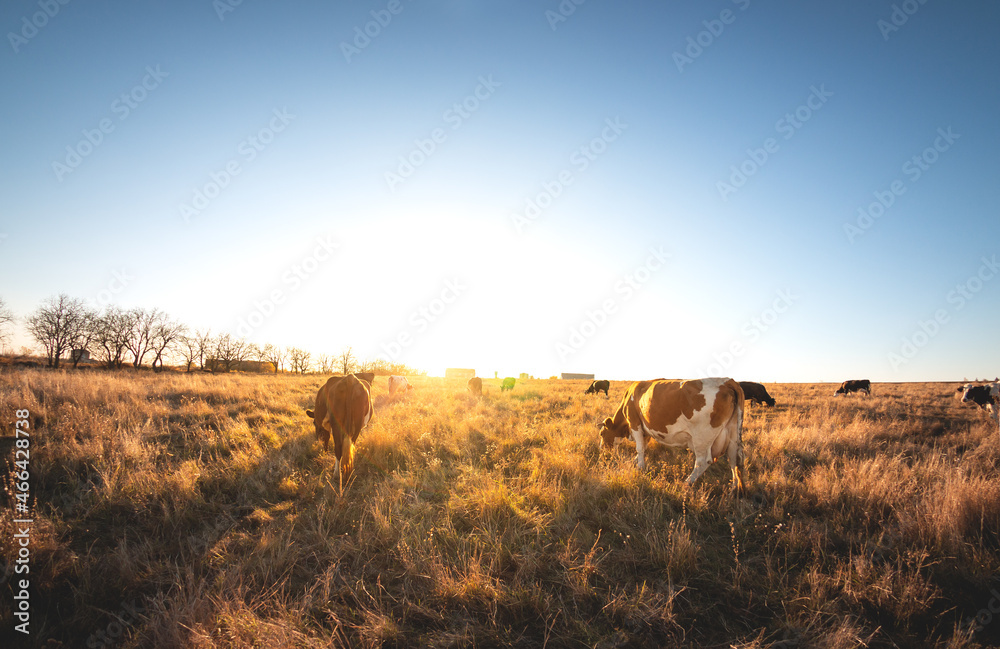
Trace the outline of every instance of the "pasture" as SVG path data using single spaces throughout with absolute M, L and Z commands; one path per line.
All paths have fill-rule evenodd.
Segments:
M 602 454 L 596 425 L 614 411 L 628 383 L 612 381 L 610 397 L 582 394 L 590 382 L 529 380 L 502 394 L 499 380 L 485 380 L 482 399 L 467 394 L 464 380 L 412 377 L 413 391 L 389 400 L 385 376 L 375 379 L 375 418 L 360 435 L 354 473 L 338 498 L 332 453 L 324 453 L 304 412 L 327 376 L 275 376 L 9 369 L 0 374 L 0 410 L 9 436 L 16 409 L 31 411 L 30 485 L 34 500 L 31 570 L 32 643 L 62 642 L 65 647 L 690 647 L 995 647 L 1000 641 L 1000 622 L 988 609 L 1000 587 L 1000 435 L 984 415 L 954 398 L 955 384 L 873 384 L 873 396 L 833 397 L 834 384 L 766 384 L 778 407 L 747 407 L 744 431 L 750 492 L 744 499 L 729 494 L 729 464 L 717 461 L 690 490 L 683 483 L 694 462 L 689 451 L 650 444 L 647 471 L 637 471 L 633 443 Z M 13 577 L 8 571 L 0 588 L 1 644 L 11 647 Z M 0 516 L 0 549 L 7 560 L 17 554 L 9 499 Z

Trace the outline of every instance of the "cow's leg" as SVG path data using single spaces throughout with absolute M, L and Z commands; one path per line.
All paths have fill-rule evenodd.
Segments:
M 730 464 L 733 476 L 732 485 L 738 493 L 744 491 L 744 484 L 746 480 L 745 455 L 740 444 L 733 440 L 729 444 L 727 454 Z
M 693 486 L 697 480 L 705 471 L 712 462 L 711 446 L 701 449 L 691 448 L 695 455 L 695 464 L 692 472 L 688 477 L 686 482 L 689 486 Z
M 633 438 L 635 440 L 637 453 L 637 465 L 639 469 L 645 469 L 645 444 L 644 433 L 641 427 L 637 430 L 630 430 Z

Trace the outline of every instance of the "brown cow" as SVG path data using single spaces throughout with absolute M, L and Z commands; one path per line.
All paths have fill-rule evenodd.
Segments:
M 306 409 L 306 414 L 313 418 L 317 439 L 323 442 L 325 450 L 329 450 L 329 442 L 332 433 L 334 442 L 335 466 L 339 475 L 340 492 L 343 493 L 343 477 L 353 469 L 354 445 L 361 431 L 374 415 L 369 385 L 352 374 L 342 377 L 332 377 L 317 392 L 315 411 Z
M 467 384 L 467 388 L 469 392 L 475 395 L 480 396 L 482 395 L 482 379 L 478 377 L 473 377 L 468 380 Z
M 610 449 L 615 443 L 630 437 L 636 442 L 638 468 L 645 469 L 645 446 L 647 436 L 669 446 L 688 446 L 695 455 L 694 469 L 687 479 L 687 484 L 692 485 L 715 459 L 727 453 L 732 471 L 733 488 L 738 492 L 743 490 L 745 479 L 745 458 L 742 437 L 744 406 L 744 394 L 738 383 L 729 378 L 707 378 L 687 381 L 672 381 L 661 379 L 634 383 L 626 392 L 616 413 L 599 425 L 603 446 Z
M 368 383 L 370 388 L 373 384 L 375 376 L 374 372 L 355 372 L 354 375 Z

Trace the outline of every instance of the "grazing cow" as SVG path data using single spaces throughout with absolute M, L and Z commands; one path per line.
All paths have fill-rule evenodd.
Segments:
M 374 415 L 369 385 L 352 374 L 341 377 L 332 377 L 319 389 L 316 399 L 315 411 L 306 409 L 306 414 L 313 418 L 317 437 L 324 445 L 324 450 L 329 450 L 329 442 L 332 433 L 334 443 L 335 465 L 339 475 L 340 492 L 343 493 L 343 478 L 353 468 L 354 445 L 361 431 Z
M 503 381 L 501 387 L 501 392 L 508 390 L 513 390 L 515 386 L 516 382 L 515 378 L 511 377 L 506 377 Z
M 467 384 L 467 388 L 469 392 L 475 395 L 482 395 L 482 379 L 478 377 L 473 377 L 468 380 Z
M 958 388 L 956 391 L 962 394 L 961 402 L 965 403 L 973 403 L 990 414 L 996 424 L 1000 427 L 1000 383 L 995 382 L 981 385 L 966 384 Z
M 370 388 L 373 384 L 375 376 L 374 372 L 356 372 L 353 374 L 360 379 L 367 382 Z
M 866 379 L 862 380 L 847 380 L 837 389 L 834 396 L 845 394 L 849 394 L 853 392 L 865 392 L 869 397 L 871 393 L 871 387 L 870 380 Z
M 746 400 L 754 402 L 760 405 L 767 405 L 769 408 L 775 406 L 776 402 L 768 393 L 765 387 L 760 383 L 745 381 L 740 381 L 739 384 L 743 391 Z
M 628 388 L 616 413 L 600 424 L 600 440 L 606 449 L 630 436 L 636 441 L 638 468 L 645 469 L 645 452 L 646 438 L 651 437 L 664 444 L 672 446 L 687 446 L 695 455 L 694 469 L 687 479 L 687 484 L 692 485 L 715 459 L 727 453 L 732 471 L 733 487 L 739 492 L 743 490 L 745 479 L 745 458 L 742 440 L 744 405 L 744 394 L 738 383 L 729 378 L 706 378 L 687 381 L 672 381 L 660 379 L 635 383 Z
M 412 390 L 413 386 L 409 384 L 406 378 L 402 376 L 394 376 L 389 376 L 388 383 L 389 396 L 393 396 L 397 392 L 404 392 Z
M 593 381 L 590 386 L 586 391 L 585 394 L 596 394 L 603 391 L 607 397 L 610 386 L 610 382 L 607 380 L 600 380 L 598 381 Z

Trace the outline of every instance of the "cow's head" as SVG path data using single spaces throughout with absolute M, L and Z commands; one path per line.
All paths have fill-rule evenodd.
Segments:
M 314 422 L 315 429 L 317 440 L 323 443 L 325 449 L 329 450 L 329 441 L 332 430 L 330 422 L 329 416 L 325 416 L 324 421 L 318 421 L 315 412 L 307 408 L 306 413 Z
M 598 424 L 599 434 L 599 444 L 605 448 L 610 449 L 628 437 L 627 427 L 624 423 L 616 424 L 613 418 L 609 417 L 602 422 Z

